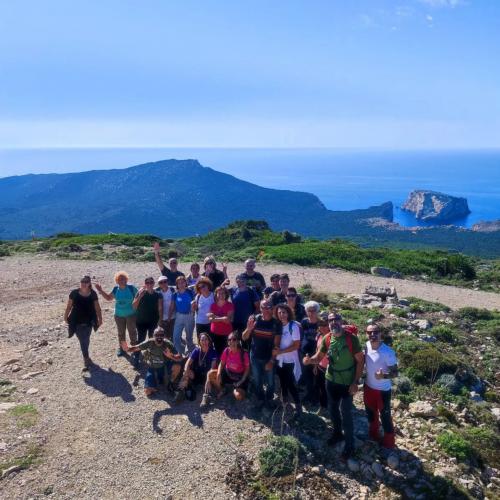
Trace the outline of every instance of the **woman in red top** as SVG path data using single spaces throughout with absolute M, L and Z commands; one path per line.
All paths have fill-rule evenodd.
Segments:
M 227 340 L 232 331 L 232 323 L 234 311 L 234 307 L 232 303 L 228 301 L 229 295 L 229 291 L 224 287 L 217 287 L 214 293 L 215 301 L 210 307 L 210 311 L 207 316 L 211 324 L 210 327 L 210 335 L 215 349 L 219 357 L 221 356 L 223 351 L 227 346 Z
M 233 384 L 233 394 L 236 400 L 242 401 L 245 397 L 248 386 L 248 380 L 250 369 L 250 362 L 248 353 L 243 349 L 240 341 L 235 333 L 231 333 L 228 338 L 228 346 L 223 352 L 221 356 L 221 360 L 217 370 L 211 370 L 208 374 L 209 381 L 217 391 L 217 397 L 220 398 L 223 394 L 223 386 L 229 384 Z

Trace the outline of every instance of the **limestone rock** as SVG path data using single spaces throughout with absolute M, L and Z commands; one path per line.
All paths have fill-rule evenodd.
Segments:
M 418 401 L 410 403 L 409 407 L 409 411 L 412 416 L 428 418 L 437 416 L 437 412 L 435 407 L 430 403 L 426 401 Z
M 497 220 L 487 221 L 480 221 L 472 226 L 471 230 L 478 232 L 491 232 L 500 231 L 500 219 L 495 219 Z
M 411 321 L 410 324 L 414 327 L 420 330 L 428 330 L 432 327 L 432 323 L 429 320 L 425 319 L 417 319 Z
M 401 206 L 402 209 L 414 213 L 415 217 L 420 220 L 442 224 L 464 217 L 470 213 L 466 199 L 452 196 L 433 191 L 423 190 L 415 190 L 410 193 L 408 198 L 405 203 Z
M 17 405 L 17 403 L 9 402 L 0 402 L 0 413 L 2 413 L 6 412 L 6 411 L 16 407 Z
M 372 275 L 375 275 L 390 278 L 398 278 L 398 279 L 402 278 L 402 274 L 385 267 L 377 266 L 373 266 L 370 271 Z
M 384 301 L 389 297 L 397 297 L 397 295 L 395 287 L 369 285 L 365 290 L 365 294 L 373 296 L 380 297 Z

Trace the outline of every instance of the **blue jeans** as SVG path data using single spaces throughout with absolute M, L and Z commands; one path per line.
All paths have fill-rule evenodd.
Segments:
M 82 354 L 84 358 L 89 358 L 89 351 L 90 337 L 92 330 L 92 326 L 85 324 L 77 324 L 76 327 L 76 331 L 75 333 L 79 341 Z
M 274 367 L 270 370 L 266 370 L 265 367 L 269 360 L 261 360 L 254 358 L 251 354 L 251 365 L 252 381 L 257 399 L 260 401 L 266 400 L 271 401 L 274 395 L 275 379 Z M 266 384 L 266 389 L 264 393 L 264 384 Z
M 193 350 L 194 346 L 193 340 L 194 322 L 194 315 L 191 313 L 184 314 L 180 313 L 176 313 L 173 333 L 173 337 L 174 345 L 176 349 L 179 354 L 184 354 L 184 347 L 182 343 L 182 333 L 184 329 L 186 332 L 186 342 L 189 353 Z

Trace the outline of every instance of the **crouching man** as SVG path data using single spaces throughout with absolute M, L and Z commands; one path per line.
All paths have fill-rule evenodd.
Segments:
M 153 338 L 134 346 L 128 348 L 128 352 L 135 352 L 142 351 L 148 368 L 145 379 L 145 393 L 147 397 L 151 397 L 157 391 L 160 384 L 164 384 L 175 381 L 179 376 L 182 366 L 182 356 L 176 353 L 174 346 L 170 341 L 165 339 L 165 332 L 161 327 L 157 327 L 154 331 Z
M 380 443 L 386 448 L 395 448 L 395 442 L 394 429 L 391 414 L 391 379 L 398 375 L 397 360 L 394 350 L 382 342 L 382 338 L 380 328 L 375 324 L 367 326 L 366 331 L 368 339 L 365 350 L 366 376 L 364 387 L 364 402 L 369 424 L 369 438 Z M 379 418 L 381 422 L 384 433 L 381 441 L 379 433 Z

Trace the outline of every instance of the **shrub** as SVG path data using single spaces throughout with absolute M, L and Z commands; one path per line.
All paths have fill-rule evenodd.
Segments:
M 449 422 L 453 424 L 458 424 L 458 421 L 453 411 L 442 405 L 438 405 L 436 409 L 437 411 L 437 415 L 445 419 Z
M 408 394 L 411 392 L 412 388 L 412 383 L 409 377 L 405 376 L 400 376 L 395 379 L 394 380 L 394 390 L 396 394 Z
M 10 255 L 10 251 L 8 247 L 5 245 L 0 245 L 0 257 L 5 257 Z
M 473 451 L 482 462 L 488 464 L 493 467 L 498 468 L 500 464 L 500 439 L 497 433 L 487 428 L 475 427 L 464 430 L 464 437 L 469 443 Z
M 455 375 L 451 374 L 442 374 L 436 382 L 436 384 L 446 389 L 454 395 L 458 395 L 461 394 L 461 391 L 464 386 L 460 381 L 456 379 Z
M 490 320 L 494 318 L 494 314 L 490 311 L 486 309 L 481 309 L 473 307 L 466 307 L 458 310 L 458 316 L 462 319 L 473 321 L 484 320 Z
M 434 312 L 438 312 L 442 311 L 449 312 L 452 310 L 447 306 L 438 302 L 433 302 L 422 299 L 415 297 L 411 296 L 406 298 L 410 303 L 410 311 L 419 313 Z
M 442 342 L 451 343 L 455 343 L 458 341 L 458 337 L 457 333 L 455 329 L 449 326 L 445 325 L 438 325 L 431 329 L 430 334 L 436 337 L 436 339 Z
M 269 445 L 259 453 L 260 472 L 265 476 L 277 477 L 291 474 L 297 466 L 300 447 L 299 443 L 296 438 L 289 436 L 273 436 L 270 440 Z
M 451 431 L 446 431 L 438 435 L 437 442 L 439 445 L 447 455 L 454 457 L 461 461 L 471 458 L 473 455 L 472 447 L 468 441 L 458 433 Z

